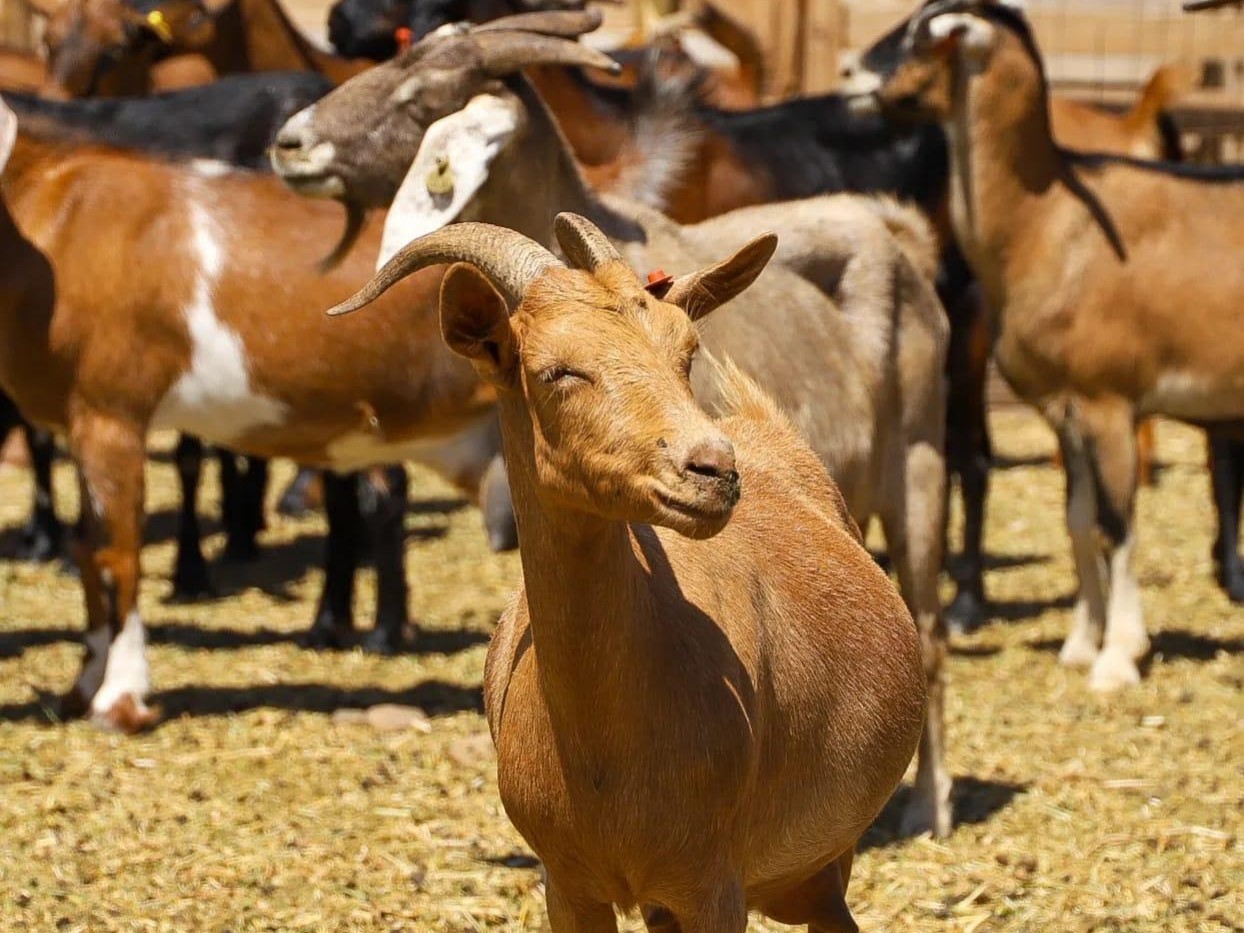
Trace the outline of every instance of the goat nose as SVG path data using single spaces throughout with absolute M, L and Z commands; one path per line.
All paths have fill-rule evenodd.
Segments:
M 683 465 L 684 472 L 712 479 L 723 480 L 733 483 L 738 480 L 734 448 L 730 441 L 722 436 L 702 440 L 692 446 L 686 454 Z
M 309 133 L 306 127 L 287 124 L 277 134 L 274 141 L 275 148 L 287 153 L 292 153 L 302 149 L 309 149 L 312 141 L 309 137 Z

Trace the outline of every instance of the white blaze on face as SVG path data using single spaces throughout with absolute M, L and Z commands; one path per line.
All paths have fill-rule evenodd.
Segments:
M 12 153 L 15 144 L 18 128 L 18 121 L 14 112 L 0 98 L 0 172 L 4 169 Z
M 107 659 L 102 683 L 91 702 L 91 713 L 105 716 L 117 702 L 129 694 L 141 708 L 141 699 L 148 693 L 150 688 L 148 664 L 146 654 L 145 627 L 136 609 L 127 616 L 121 631 L 111 644 L 107 644 L 108 634 L 106 630 L 88 633 L 87 639 L 93 649 L 107 651 Z
M 377 265 L 378 269 L 411 241 L 442 228 L 457 219 L 487 180 L 492 163 L 513 138 L 519 123 L 517 108 L 513 103 L 489 94 L 475 96 L 462 110 L 434 122 L 429 128 L 387 215 Z M 440 194 L 429 191 L 428 178 L 441 172 L 437 161 L 446 166 L 452 177 L 452 189 Z
M 225 444 L 259 427 L 280 424 L 286 419 L 286 404 L 254 391 L 251 383 L 246 349 L 239 335 L 218 318 L 214 304 L 214 290 L 224 265 L 223 242 L 209 209 L 193 197 L 190 201 L 190 261 L 194 269 L 194 287 L 185 315 L 191 346 L 190 366 L 163 398 L 153 418 L 153 426 L 177 428 Z

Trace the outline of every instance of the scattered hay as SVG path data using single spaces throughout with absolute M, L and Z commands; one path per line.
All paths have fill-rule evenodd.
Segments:
M 479 692 L 486 639 L 519 570 L 516 558 L 487 553 L 478 515 L 442 485 L 420 473 L 409 523 L 414 607 L 426 633 L 416 653 L 386 660 L 352 652 L 315 654 L 298 647 L 317 593 L 321 522 L 273 518 L 261 565 L 214 568 L 227 598 L 194 606 L 167 604 L 175 475 L 159 458 L 149 471 L 153 545 L 146 550 L 143 610 L 151 626 L 155 699 L 171 718 L 152 734 L 129 740 L 47 720 L 47 696 L 67 686 L 77 666 L 81 608 L 77 582 L 50 570 L 0 563 L 0 929 L 16 931 L 293 931 L 530 930 L 544 926 L 540 870 L 500 809 Z M 962 825 L 946 843 L 896 837 L 899 800 L 883 814 L 856 863 L 850 898 L 863 928 L 893 931 L 1227 931 L 1244 924 L 1244 654 L 1244 614 L 1231 608 L 1210 580 L 1210 515 L 1201 441 L 1195 432 L 1163 424 L 1160 450 L 1167 463 L 1157 489 L 1143 492 L 1139 565 L 1156 656 L 1143 686 L 1118 698 L 1098 698 L 1085 689 L 1084 676 L 1057 668 L 1056 649 L 1067 623 L 1072 574 L 1061 514 L 1061 480 L 1044 462 L 1049 435 L 1029 414 L 1006 411 L 994 417 L 1005 468 L 996 474 L 987 543 L 992 562 L 987 584 L 1000 620 L 956 644 L 950 663 L 950 749 Z M 382 704 L 417 708 L 410 727 L 389 731 L 334 721 L 334 712 Z M 0 554 L 25 513 L 27 476 L 10 468 L 0 480 Z M 374 593 L 369 580 L 359 595 L 360 618 L 369 619 Z M 57 482 L 72 502 L 71 477 L 62 465 Z

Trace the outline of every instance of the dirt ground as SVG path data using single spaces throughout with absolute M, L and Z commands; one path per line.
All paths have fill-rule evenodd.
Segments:
M 273 519 L 261 564 L 214 567 L 223 598 L 199 605 L 168 604 L 175 475 L 164 456 L 150 465 L 150 546 L 146 552 L 142 609 L 151 627 L 154 697 L 169 719 L 151 734 L 127 739 L 53 721 L 52 695 L 69 685 L 78 662 L 82 613 L 76 580 L 53 570 L 0 561 L 0 931 L 362 931 L 542 929 L 545 922 L 538 866 L 501 811 L 479 693 L 486 640 L 518 572 L 517 558 L 487 553 L 478 514 L 435 479 L 416 476 L 408 558 L 423 637 L 415 653 L 387 660 L 350 652 L 316 654 L 299 647 L 318 587 L 321 522 Z M 1104 699 L 1086 691 L 1083 675 L 1060 670 L 1054 656 L 1068 620 L 1073 581 L 1061 512 L 1061 479 L 1045 462 L 1051 438 L 1032 416 L 1015 410 L 994 415 L 1000 459 L 987 534 L 995 622 L 956 643 L 950 663 L 949 735 L 961 825 L 951 839 L 896 838 L 897 806 L 888 807 L 858 857 L 849 899 L 865 931 L 1244 931 L 1244 612 L 1232 608 L 1210 581 L 1210 513 L 1202 440 L 1194 431 L 1162 424 L 1160 483 L 1142 494 L 1139 571 L 1156 650 L 1144 684 L 1125 695 Z M 419 707 L 428 717 L 416 727 L 390 733 L 334 719 L 334 711 L 387 702 Z M 26 474 L 0 470 L 0 553 L 12 548 L 28 499 Z M 72 472 L 62 464 L 57 479 L 72 510 Z M 369 579 L 358 600 L 365 621 L 372 605 Z

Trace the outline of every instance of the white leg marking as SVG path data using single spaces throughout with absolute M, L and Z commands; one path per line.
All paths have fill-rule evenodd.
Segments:
M 1104 648 L 1094 663 L 1090 676 L 1090 687 L 1095 690 L 1107 692 L 1138 683 L 1140 678 L 1137 664 L 1149 651 L 1149 640 L 1144 626 L 1140 594 L 1132 563 L 1135 539 L 1132 532 L 1114 551 L 1110 559 L 1111 582 L 1109 608 Z
M 127 617 L 120 633 L 110 646 L 106 645 L 107 659 L 103 682 L 91 702 L 91 712 L 95 715 L 105 715 L 117 701 L 127 694 L 132 695 L 136 703 L 142 708 L 141 700 L 150 689 L 148 664 L 146 653 L 145 628 L 138 612 L 134 609 Z M 88 633 L 88 641 L 97 633 Z M 106 640 L 107 631 L 99 632 Z

